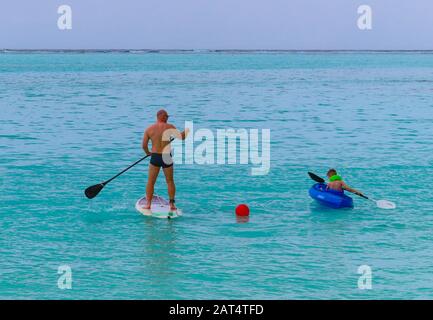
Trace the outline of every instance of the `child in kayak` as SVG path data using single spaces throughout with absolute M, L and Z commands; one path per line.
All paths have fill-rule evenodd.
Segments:
M 342 192 L 345 190 L 352 193 L 362 196 L 364 196 L 361 192 L 348 186 L 337 173 L 336 169 L 331 169 L 327 171 L 327 176 L 329 180 L 329 183 L 327 184 L 327 188 L 330 189 Z

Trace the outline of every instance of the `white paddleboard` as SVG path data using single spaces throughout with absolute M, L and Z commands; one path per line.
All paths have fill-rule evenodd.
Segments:
M 135 206 L 138 211 L 144 215 L 157 218 L 176 218 L 182 215 L 182 211 L 178 208 L 174 211 L 171 211 L 169 201 L 159 196 L 154 195 L 152 201 L 150 210 L 144 208 L 146 205 L 146 198 L 145 196 L 141 198 L 137 201 Z

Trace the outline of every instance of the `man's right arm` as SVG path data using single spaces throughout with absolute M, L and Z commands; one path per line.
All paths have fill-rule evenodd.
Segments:
M 149 141 L 149 135 L 147 129 L 144 133 L 142 144 L 142 147 L 144 151 L 147 154 L 145 155 L 149 155 L 152 153 L 149 150 L 149 145 L 148 147 Z

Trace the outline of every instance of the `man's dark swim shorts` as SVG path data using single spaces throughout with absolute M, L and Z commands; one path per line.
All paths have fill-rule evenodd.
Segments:
M 171 154 L 165 154 L 164 157 L 164 159 L 165 157 L 167 162 L 168 163 L 164 162 L 163 155 L 161 154 L 156 153 L 152 153 L 150 163 L 155 166 L 157 167 L 168 168 L 172 166 L 173 166 L 173 162 Z

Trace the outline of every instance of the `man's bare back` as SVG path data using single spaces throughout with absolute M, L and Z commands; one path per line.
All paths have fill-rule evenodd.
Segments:
M 171 136 L 170 132 L 176 130 L 175 126 L 169 123 L 157 122 L 147 128 L 144 135 L 143 144 L 143 148 L 147 154 L 154 153 L 162 154 L 163 153 L 170 153 L 171 148 L 170 147 L 170 136 Z M 152 147 L 151 152 L 145 149 L 145 144 L 147 144 L 149 140 L 152 142 Z

